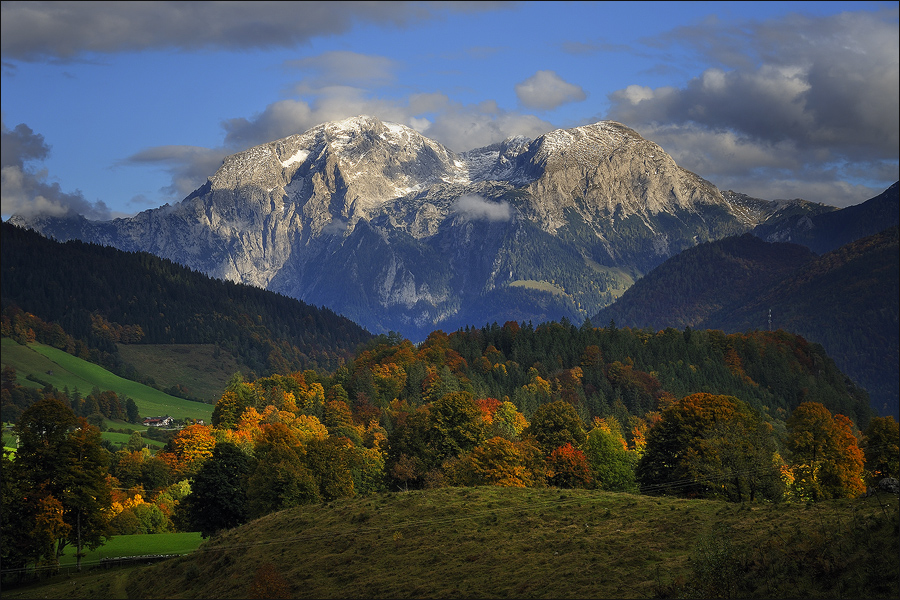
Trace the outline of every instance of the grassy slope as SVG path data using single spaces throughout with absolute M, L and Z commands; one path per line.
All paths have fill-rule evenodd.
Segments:
M 193 554 L 148 566 L 117 571 L 94 572 L 30 587 L 4 590 L 4 598 L 248 598 L 257 567 L 269 563 L 289 587 L 291 598 L 640 598 L 686 592 L 678 583 L 696 581 L 694 567 L 710 567 L 713 588 L 724 597 L 829 597 L 880 598 L 898 595 L 898 503 L 894 495 L 806 504 L 756 505 L 553 489 L 445 488 L 420 492 L 383 494 L 296 508 L 268 516 L 207 541 Z
M 158 385 L 165 389 L 177 384 L 185 386 L 190 394 L 205 401 L 215 401 L 219 399 L 232 375 L 237 372 L 247 373 L 249 369 L 236 361 L 233 356 L 226 352 L 215 353 L 215 344 L 118 344 L 119 355 L 128 363 L 134 364 L 140 373 L 152 377 Z
M 40 344 L 21 346 L 9 338 L 2 338 L 2 365 L 15 367 L 19 384 L 43 387 L 24 378 L 30 373 L 61 390 L 67 387 L 71 391 L 77 390 L 86 396 L 95 386 L 102 390 L 113 390 L 119 395 L 126 395 L 134 400 L 142 416 L 155 416 L 167 414 L 178 420 L 187 417 L 210 422 L 213 405 L 184 400 L 164 393 L 148 386 L 119 377 L 101 367 L 74 357 L 61 350 Z M 46 371 L 53 371 L 52 376 Z

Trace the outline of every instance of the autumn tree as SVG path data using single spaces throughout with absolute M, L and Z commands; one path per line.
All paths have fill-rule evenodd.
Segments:
M 4 486 L 9 486 L 10 494 L 3 497 L 4 513 L 18 518 L 3 521 L 3 534 L 6 540 L 12 540 L 25 550 L 8 557 L 16 561 L 37 561 L 44 558 L 56 561 L 68 544 L 76 546 L 79 566 L 82 547 L 96 548 L 103 541 L 106 531 L 106 512 L 112 504 L 108 480 L 108 453 L 100 444 L 100 431 L 74 415 L 71 409 L 58 398 L 49 394 L 24 411 L 15 427 L 19 442 L 15 460 L 4 463 Z M 47 546 L 51 539 L 56 547 Z
M 429 413 L 428 442 L 440 461 L 449 457 L 457 457 L 473 448 L 484 439 L 485 425 L 481 411 L 469 392 L 453 392 L 444 396 L 432 403 Z
M 498 435 L 510 440 L 514 440 L 518 439 L 524 430 L 529 424 L 523 414 L 517 410 L 516 405 L 509 401 L 503 401 L 493 413 L 490 429 L 493 434 Z
M 393 429 L 388 438 L 388 451 L 386 461 L 386 472 L 398 489 L 420 488 L 424 483 L 425 474 L 437 466 L 440 462 L 429 444 L 430 406 L 422 406 L 403 416 Z
M 724 419 L 718 419 L 691 444 L 683 458 L 689 472 L 696 481 L 704 482 L 708 495 L 719 497 L 735 502 L 754 501 L 761 497 L 771 500 L 779 500 L 784 496 L 776 443 L 771 425 L 762 421 L 759 415 L 744 403 L 738 402 L 732 415 Z
M 0 490 L 2 497 L 0 504 L 0 559 L 5 570 L 24 569 L 28 563 L 47 559 L 55 562 L 55 541 L 67 534 L 68 526 L 63 519 L 63 508 L 60 502 L 49 493 L 44 486 L 37 487 L 27 471 L 20 468 L 13 459 L 13 452 L 4 447 L 2 454 L 2 476 L 0 480 Z
M 498 436 L 484 441 L 463 457 L 455 467 L 450 479 L 456 484 L 468 486 L 489 485 L 504 487 L 540 487 L 546 484 L 546 471 L 542 452 L 532 440 L 520 441 L 512 441 L 503 437 Z
M 69 527 L 69 534 L 60 544 L 60 550 L 68 543 L 76 548 L 76 567 L 80 571 L 85 546 L 93 551 L 105 542 L 108 519 L 108 510 L 111 505 L 111 487 L 108 477 L 109 454 L 101 445 L 100 429 L 88 424 L 86 419 L 80 417 L 59 459 L 62 463 L 60 500 L 65 508 L 64 518 Z
M 214 407 L 211 421 L 214 427 L 227 429 L 235 427 L 241 416 L 247 408 L 254 405 L 254 395 L 252 386 L 246 383 L 240 373 L 234 373 L 230 379 L 225 390 Z
M 774 462 L 775 449 L 771 435 L 756 413 L 740 400 L 732 396 L 697 393 L 667 404 L 661 413 L 660 420 L 647 433 L 645 453 L 638 464 L 636 475 L 643 491 L 653 493 L 676 493 L 686 495 L 704 495 L 723 496 L 732 500 L 754 499 L 759 494 L 777 497 L 777 466 Z
M 167 444 L 164 450 L 159 452 L 158 456 L 166 461 L 177 478 L 190 477 L 195 474 L 204 461 L 211 456 L 216 443 L 210 427 L 205 425 L 195 424 L 184 428 L 175 434 Z
M 583 447 L 583 451 L 590 467 L 593 482 L 596 487 L 609 491 L 632 491 L 636 490 L 635 473 L 638 457 L 637 453 L 628 450 L 620 431 L 613 431 L 613 429 L 599 422 L 587 435 Z
M 800 499 L 818 500 L 823 499 L 855 496 L 865 490 L 862 480 L 864 459 L 852 430 L 852 423 L 845 415 L 834 415 L 820 402 L 804 402 L 795 409 L 787 421 L 788 436 L 787 445 L 792 463 L 794 496 Z
M 349 405 L 345 401 L 339 400 L 330 400 L 325 402 L 323 409 L 323 424 L 328 429 L 329 435 L 346 437 L 355 443 L 361 445 L 362 441 L 359 429 L 355 425 L 353 421 L 353 415 Z
M 304 460 L 316 483 L 321 499 L 327 502 L 338 498 L 353 497 L 356 493 L 353 477 L 352 469 L 355 463 L 354 445 L 346 438 L 333 438 L 329 437 L 324 439 L 314 439 L 306 444 L 306 452 Z
M 573 447 L 571 443 L 566 444 L 553 450 L 546 459 L 548 483 L 556 487 L 569 488 L 585 488 L 590 486 L 592 478 L 590 468 L 583 452 L 579 449 Z
M 275 445 L 257 456 L 258 465 L 249 476 L 247 487 L 247 514 L 251 519 L 291 507 L 320 501 L 319 486 L 312 474 L 293 448 L 283 445 Z

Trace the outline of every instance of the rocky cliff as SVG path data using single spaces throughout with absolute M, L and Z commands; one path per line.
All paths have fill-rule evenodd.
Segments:
M 431 331 L 510 320 L 541 322 L 566 318 L 578 323 L 613 301 L 637 278 L 679 251 L 703 242 L 749 231 L 771 213 L 768 203 L 721 191 L 700 177 L 679 167 L 660 147 L 619 123 L 607 121 L 577 128 L 553 131 L 536 139 L 512 138 L 499 144 L 458 154 L 406 127 L 366 116 L 331 123 L 230 156 L 205 184 L 181 202 L 107 222 L 42 217 L 10 220 L 62 241 L 75 238 L 128 250 L 145 250 L 216 277 L 252 284 L 335 310 L 374 332 L 396 331 L 416 341 Z

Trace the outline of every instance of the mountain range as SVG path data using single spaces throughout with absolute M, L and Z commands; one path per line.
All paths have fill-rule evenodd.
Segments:
M 742 332 L 752 329 L 785 329 L 822 345 L 841 370 L 869 392 L 872 406 L 884 415 L 900 416 L 900 248 L 898 244 L 898 224 L 900 220 L 900 186 L 896 183 L 882 193 L 866 202 L 839 210 L 814 213 L 794 209 L 800 202 L 791 203 L 749 234 L 702 244 L 671 258 L 639 280 L 619 300 L 593 317 L 595 323 L 604 324 L 611 320 L 623 326 L 643 328 L 686 327 Z
M 436 329 L 452 330 L 495 322 L 612 321 L 624 326 L 718 328 L 730 331 L 772 327 L 789 329 L 824 345 L 842 368 L 874 394 L 873 405 L 897 405 L 897 283 L 896 236 L 838 250 L 898 223 L 898 183 L 866 202 L 843 209 L 799 199 L 770 201 L 722 190 L 680 166 L 658 146 L 622 124 L 609 121 L 549 133 L 532 140 L 521 137 L 458 154 L 404 126 L 364 116 L 331 123 L 230 156 L 207 182 L 181 202 L 102 223 L 81 217 L 13 216 L 9 221 L 60 241 L 76 239 L 126 250 L 148 252 L 218 279 L 248 284 L 329 309 L 376 333 L 395 332 L 417 342 Z M 848 301 L 847 289 L 855 289 L 855 302 Z
M 807 230 L 810 222 L 841 210 L 806 201 L 768 201 L 722 190 L 678 165 L 662 148 L 621 124 L 609 121 L 550 132 L 533 140 L 518 137 L 490 146 L 458 154 L 408 128 L 366 116 L 330 123 L 232 155 L 205 184 L 180 202 L 102 223 L 80 217 L 12 217 L 10 221 L 61 241 L 78 239 L 131 251 L 146 251 L 217 278 L 254 285 L 316 305 L 326 306 L 376 333 L 395 331 L 412 340 L 422 340 L 430 331 L 509 320 L 541 322 L 566 318 L 579 323 L 613 302 L 636 280 L 675 254 L 698 244 L 763 228 L 768 238 L 789 239 Z

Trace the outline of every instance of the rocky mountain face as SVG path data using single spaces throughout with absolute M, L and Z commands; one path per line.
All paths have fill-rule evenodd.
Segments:
M 215 277 L 250 284 L 334 310 L 376 333 L 395 331 L 416 342 L 434 330 L 509 321 L 583 320 L 614 301 L 639 277 L 680 251 L 704 242 L 750 231 L 778 211 L 773 203 L 719 190 L 705 180 L 679 166 L 659 146 L 619 123 L 607 121 L 572 129 L 553 131 L 536 139 L 512 138 L 491 146 L 458 154 L 408 128 L 366 116 L 328 124 L 230 156 L 208 182 L 181 202 L 107 222 L 42 217 L 10 220 L 62 241 L 74 239 L 156 254 Z

